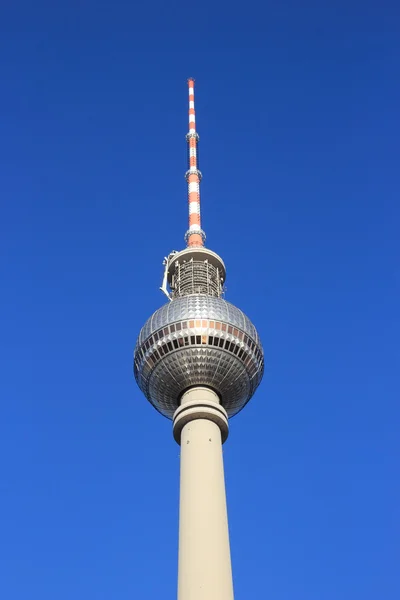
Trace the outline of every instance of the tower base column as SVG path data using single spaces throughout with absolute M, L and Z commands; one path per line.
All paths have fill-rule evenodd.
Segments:
M 178 600 L 233 600 L 233 589 L 222 450 L 222 444 L 228 436 L 228 420 L 224 408 L 220 405 L 218 396 L 210 388 L 197 387 L 189 390 L 182 396 L 181 405 L 174 414 L 174 437 L 181 446 L 179 544 L 178 591 Z

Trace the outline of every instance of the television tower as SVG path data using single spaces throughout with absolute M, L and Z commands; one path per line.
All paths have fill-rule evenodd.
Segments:
M 188 79 L 189 94 L 189 131 L 186 137 L 188 148 L 188 169 L 185 175 L 188 184 L 189 228 L 185 236 L 187 246 L 184 250 L 171 252 L 164 260 L 164 276 L 161 288 L 169 300 L 151 316 L 140 331 L 134 354 L 134 372 L 137 383 L 146 397 L 159 412 L 173 421 L 173 436 L 181 447 L 178 579 L 178 600 L 233 600 L 233 591 L 222 448 L 228 436 L 228 418 L 238 413 L 252 397 L 262 378 L 264 365 L 263 352 L 257 330 L 245 314 L 223 298 L 226 273 L 224 262 L 216 253 L 204 247 L 205 235 L 201 227 L 200 204 L 200 184 L 202 175 L 198 167 L 198 150 L 199 136 L 196 130 L 194 98 L 194 79 Z

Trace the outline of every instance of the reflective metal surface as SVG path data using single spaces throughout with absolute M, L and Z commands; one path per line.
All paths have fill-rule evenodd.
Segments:
M 264 365 L 262 347 L 255 327 L 242 311 L 225 300 L 221 298 L 204 295 L 192 295 L 175 299 L 158 309 L 147 321 L 141 331 L 135 349 L 134 370 L 137 383 L 148 399 L 161 413 L 170 418 L 178 406 L 181 394 L 189 387 L 195 385 L 208 385 L 217 392 L 228 415 L 232 416 L 241 410 L 254 393 L 262 378 Z

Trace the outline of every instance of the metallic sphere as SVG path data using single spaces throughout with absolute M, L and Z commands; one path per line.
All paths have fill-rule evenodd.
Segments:
M 264 367 L 263 350 L 255 327 L 243 312 L 222 298 L 198 294 L 179 297 L 164 305 L 151 316 L 142 328 L 137 341 L 134 357 L 134 371 L 136 380 L 141 390 L 158 411 L 170 419 L 179 405 L 180 396 L 191 386 L 202 385 L 210 387 L 219 395 L 222 405 L 230 417 L 239 412 L 250 399 L 261 381 Z

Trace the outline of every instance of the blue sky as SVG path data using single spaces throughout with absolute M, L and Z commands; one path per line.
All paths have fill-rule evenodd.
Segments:
M 399 551 L 399 292 L 398 195 L 400 12 L 396 2 L 331 2 L 153 3 L 146 8 L 132 3 L 83 1 L 66 3 L 32 2 L 2 3 L 0 33 L 0 148 L 2 212 L 0 241 L 2 293 L 0 413 L 1 488 L 0 595 L 8 600 L 137 599 L 174 598 L 176 589 L 179 448 L 172 439 L 171 425 L 142 398 L 132 376 L 132 354 L 136 336 L 147 317 L 165 301 L 159 288 L 164 254 L 182 247 L 187 224 L 186 186 L 187 76 L 196 77 L 197 125 L 201 137 L 202 211 L 208 246 L 222 255 L 228 267 L 227 299 L 241 307 L 255 322 L 263 339 L 267 366 L 263 383 L 246 409 L 231 422 L 231 435 L 224 448 L 236 600 L 272 598 L 276 600 L 395 600 L 400 594 L 397 558 Z

